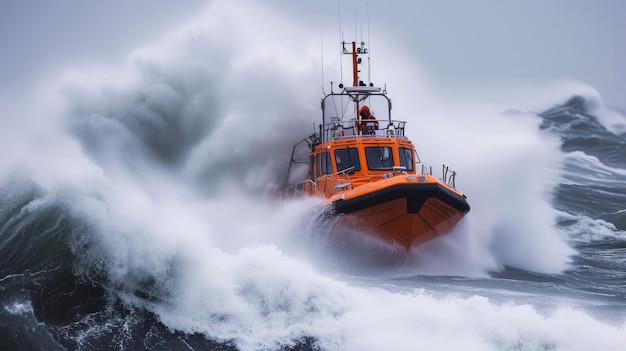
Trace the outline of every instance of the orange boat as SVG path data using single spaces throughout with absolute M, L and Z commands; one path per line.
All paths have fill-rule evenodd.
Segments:
M 406 121 L 391 119 L 391 101 L 386 94 L 386 90 L 359 80 L 359 66 L 362 62 L 360 55 L 366 55 L 368 51 L 364 42 L 343 42 L 342 53 L 352 57 L 353 86 L 339 85 L 340 92 L 334 92 L 331 82 L 331 92 L 321 100 L 322 122 L 318 131 L 297 143 L 293 149 L 287 177 L 296 163 L 309 163 L 309 179 L 287 187 L 288 192 L 325 198 L 331 208 L 330 213 L 339 216 L 340 220 L 389 243 L 396 244 L 408 251 L 438 236 L 448 233 L 469 212 L 470 207 L 464 194 L 455 189 L 455 172 L 443 165 L 442 180 L 434 177 L 431 170 L 421 164 L 412 142 L 405 135 Z M 294 156 L 297 149 L 305 141 L 311 148 L 308 161 L 295 161 Z M 369 119 L 373 112 L 377 112 L 375 119 Z

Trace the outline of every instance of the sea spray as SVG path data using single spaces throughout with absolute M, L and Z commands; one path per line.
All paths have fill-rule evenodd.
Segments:
M 46 340 L 49 348 L 126 348 L 217 344 L 242 350 L 279 349 L 306 340 L 322 349 L 411 350 L 417 347 L 444 349 L 617 349 L 626 342 L 622 317 L 603 324 L 584 308 L 591 304 L 611 305 L 598 297 L 570 298 L 564 286 L 554 294 L 558 278 L 533 272 L 563 272 L 571 252 L 555 225 L 550 195 L 560 175 L 562 158 L 556 139 L 538 129 L 538 116 L 525 112 L 535 108 L 522 104 L 475 104 L 444 97 L 416 106 L 406 84 L 388 84 L 394 95 L 394 114 L 409 118 L 408 130 L 424 162 L 434 167 L 445 162 L 458 172 L 456 184 L 468 194 L 473 210 L 456 231 L 400 259 L 383 244 L 359 246 L 358 234 L 323 221 L 321 204 L 314 200 L 277 200 L 272 196 L 283 182 L 291 145 L 310 133 L 319 116 L 315 83 L 303 88 L 302 82 L 313 82 L 318 60 L 278 48 L 259 24 L 248 26 L 235 13 L 254 19 L 261 13 L 223 2 L 162 42 L 133 53 L 126 66 L 111 69 L 89 68 L 66 75 L 36 107 L 3 123 L 1 146 L 8 151 L 0 166 L 3 193 L 18 199 L 1 220 L 12 228 L 25 228 L 11 253 L 18 257 L 22 247 L 60 238 L 59 254 L 44 257 L 43 266 L 66 267 L 62 279 L 55 279 L 56 271 L 18 272 L 2 278 L 3 307 L 0 319 L 8 340 Z M 487 278 L 507 266 L 530 270 L 528 280 Z M 32 328 L 9 329 L 8 321 L 17 320 Z M 429 84 L 411 78 L 420 93 L 428 90 Z M 32 187 L 15 187 L 17 181 L 31 182 Z M 69 315 L 59 311 L 56 306 L 68 306 Z M 421 274 L 437 276 L 433 284 Z M 372 253 L 383 253 L 382 259 L 367 256 Z M 502 114 L 511 107 L 522 112 Z

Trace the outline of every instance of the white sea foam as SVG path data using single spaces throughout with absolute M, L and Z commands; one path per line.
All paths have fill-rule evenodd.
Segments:
M 33 311 L 32 307 L 30 304 L 22 302 L 14 302 L 14 303 L 6 305 L 4 305 L 4 309 L 9 313 L 13 315 L 31 314 Z
M 601 219 L 593 219 L 583 215 L 573 215 L 561 212 L 559 214 L 559 219 L 570 223 L 567 227 L 567 232 L 569 240 L 574 241 L 578 241 L 586 243 L 593 242 L 600 242 L 609 239 L 626 239 L 626 232 L 617 230 L 614 224 Z M 621 211 L 618 211 L 618 213 L 626 211 L 625 209 Z
M 606 106 L 603 103 L 598 106 L 590 111 L 589 112 L 594 115 L 598 117 L 600 121 L 607 129 L 615 134 L 622 134 L 626 133 L 626 114 L 622 111 L 616 109 L 610 108 Z
M 576 151 L 565 154 L 565 165 L 563 177 L 563 182 L 574 184 L 618 185 L 623 183 L 626 176 L 626 169 L 608 166 L 604 164 L 595 156 L 589 155 L 581 151 Z
M 297 25 L 253 4 L 214 2 L 204 14 L 155 45 L 135 51 L 124 68 L 94 68 L 65 75 L 51 101 L 64 100 L 67 105 L 43 104 L 54 112 L 24 112 L 28 117 L 3 130 L 0 145 L 14 151 L 0 169 L 3 182 L 18 173 L 31 178 L 49 194 L 51 201 L 61 202 L 85 224 L 85 231 L 77 234 L 73 247 L 77 255 L 76 274 L 106 273 L 108 287 L 127 303 L 149 309 L 170 329 L 201 333 L 215 340 L 233 340 L 241 350 L 272 349 L 310 335 L 325 349 L 370 350 L 459 349 L 484 350 L 519 349 L 617 349 L 626 343 L 623 325 L 606 325 L 566 306 L 540 312 L 528 304 L 514 301 L 503 306 L 490 300 L 488 291 L 473 297 L 435 296 L 421 289 L 393 293 L 382 286 L 355 286 L 340 279 L 347 270 L 362 274 L 483 276 L 506 265 L 539 272 L 562 272 L 573 252 L 553 223 L 557 214 L 550 204 L 549 192 L 558 180 L 562 159 L 556 140 L 538 130 L 538 119 L 527 113 L 500 113 L 506 108 L 530 108 L 524 104 L 457 101 L 443 96 L 428 95 L 420 98 L 421 106 L 413 106 L 414 79 L 399 80 L 400 72 L 387 68 L 397 118 L 407 117 L 409 134 L 426 164 L 447 163 L 458 171 L 457 186 L 468 195 L 473 210 L 452 234 L 429 243 L 397 265 L 392 251 L 389 261 L 372 264 L 372 256 L 334 257 L 318 250 L 338 242 L 331 231 L 316 222 L 321 203 L 314 200 L 278 201 L 266 195 L 282 185 L 291 145 L 312 132 L 312 122 L 318 122 L 316 77 L 319 60 L 312 54 L 316 39 L 307 44 L 305 54 L 284 48 L 299 41 Z M 369 268 L 349 270 L 339 265 L 369 262 Z M 403 57 L 386 68 L 416 64 Z M 151 302 L 139 297 L 138 290 L 158 297 Z M 385 252 L 386 248 L 364 247 L 362 252 Z M 428 87 L 418 82 L 417 92 L 426 93 Z M 328 242 L 315 242 L 324 235 Z

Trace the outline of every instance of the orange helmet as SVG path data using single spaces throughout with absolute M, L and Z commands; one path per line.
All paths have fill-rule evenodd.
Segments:
M 369 107 L 366 105 L 364 105 L 360 110 L 359 114 L 361 115 L 365 114 L 369 114 L 370 112 Z

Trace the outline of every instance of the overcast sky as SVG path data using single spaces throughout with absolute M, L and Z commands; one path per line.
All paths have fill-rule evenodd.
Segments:
M 369 0 L 369 8 L 372 37 L 382 41 L 381 31 L 408 48 L 419 65 L 444 85 L 454 89 L 516 81 L 548 82 L 555 79 L 576 79 L 597 88 L 607 105 L 626 108 L 626 48 L 623 37 L 626 32 L 626 0 L 445 0 L 431 1 Z M 29 88 L 70 67 L 87 63 L 120 65 L 132 50 L 150 44 L 204 10 L 210 1 L 196 0 L 132 0 L 83 1 L 79 0 L 3 0 L 0 5 L 0 94 L 6 95 Z M 368 1 L 342 0 L 339 7 L 336 0 L 301 1 L 291 0 L 254 0 L 288 16 L 301 19 L 301 25 L 314 28 L 311 33 L 319 33 L 320 24 L 336 26 L 338 7 L 342 10 L 343 18 L 353 16 L 355 7 L 365 8 Z M 341 24 L 349 28 L 353 23 Z

